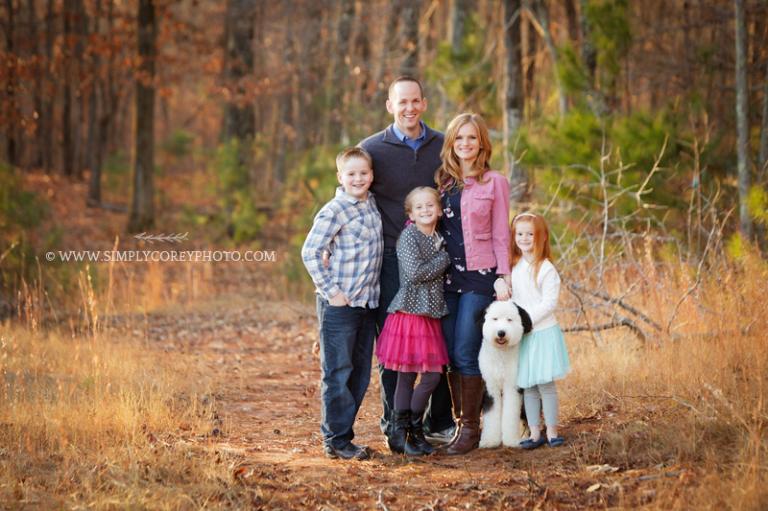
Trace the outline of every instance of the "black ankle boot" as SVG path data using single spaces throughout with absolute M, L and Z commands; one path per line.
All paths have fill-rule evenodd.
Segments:
M 423 454 L 428 455 L 433 453 L 434 449 L 424 436 L 423 429 L 423 413 L 414 413 L 412 412 L 410 420 L 410 434 L 409 439 L 411 444 Z
M 388 446 L 393 453 L 404 454 L 411 456 L 419 456 L 423 454 L 421 450 L 415 447 L 409 440 L 409 431 L 411 427 L 410 419 L 411 415 L 410 410 L 393 410 L 392 429 L 388 441 Z

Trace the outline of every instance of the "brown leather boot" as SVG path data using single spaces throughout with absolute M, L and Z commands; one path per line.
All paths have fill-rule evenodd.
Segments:
M 456 455 L 465 454 L 478 447 L 480 438 L 480 413 L 482 405 L 483 389 L 484 383 L 481 376 L 469 376 L 461 375 L 461 416 L 458 435 L 452 443 L 444 452 L 449 455 Z

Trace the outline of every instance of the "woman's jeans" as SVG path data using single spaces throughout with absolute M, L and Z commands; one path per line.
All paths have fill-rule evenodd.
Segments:
M 318 296 L 317 301 L 317 312 L 320 325 L 320 360 L 322 373 L 321 396 L 321 430 L 326 444 L 338 449 L 344 449 L 354 438 L 353 425 L 369 384 L 375 333 L 375 310 L 367 308 L 346 306 L 338 307 L 332 306 L 324 299 Z
M 452 370 L 466 376 L 474 376 L 481 375 L 478 360 L 479 353 L 482 341 L 482 325 L 483 311 L 494 301 L 493 297 L 479 294 L 472 292 L 467 293 L 445 292 L 445 299 L 450 313 L 442 319 L 442 326 Z

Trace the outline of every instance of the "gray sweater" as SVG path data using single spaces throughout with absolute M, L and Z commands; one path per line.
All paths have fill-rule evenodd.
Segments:
M 447 314 L 448 310 L 443 296 L 443 276 L 450 262 L 447 252 L 441 247 L 436 247 L 436 237 L 424 235 L 413 223 L 404 229 L 397 242 L 397 253 L 399 266 L 400 288 L 389 307 L 388 312 L 392 313 L 398 311 L 407 313 L 439 318 Z
M 388 128 L 365 139 L 359 145 L 371 154 L 373 162 L 374 179 L 370 190 L 375 194 L 377 203 L 382 219 L 385 248 L 394 248 L 399 235 L 405 226 L 406 216 L 404 210 L 404 201 L 407 194 L 417 186 L 428 186 L 435 187 L 434 175 L 441 164 L 440 152 L 443 145 L 443 134 L 426 126 L 425 140 L 416 152 L 395 136 L 391 124 Z

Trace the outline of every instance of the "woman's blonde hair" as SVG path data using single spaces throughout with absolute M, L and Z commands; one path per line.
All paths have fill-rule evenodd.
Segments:
M 534 281 L 537 281 L 539 270 L 544 260 L 551 260 L 551 252 L 549 240 L 549 231 L 546 222 L 542 216 L 529 212 L 523 212 L 514 217 L 511 223 L 511 240 L 510 261 L 513 268 L 522 257 L 522 253 L 516 242 L 516 235 L 517 225 L 522 222 L 530 222 L 533 226 L 533 232 L 534 236 L 533 245 L 534 260 L 533 264 L 534 270 Z
M 455 117 L 449 124 L 447 128 L 441 153 L 442 164 L 435 174 L 435 180 L 439 190 L 444 190 L 454 185 L 462 187 L 464 177 L 475 177 L 479 182 L 483 182 L 483 176 L 490 168 L 489 164 L 492 153 L 492 146 L 486 122 L 479 114 L 469 113 L 463 113 Z M 467 176 L 463 174 L 460 161 L 453 149 L 459 130 L 466 124 L 474 125 L 478 134 L 480 149 L 471 171 Z

